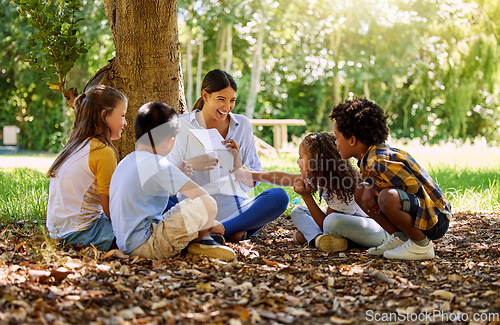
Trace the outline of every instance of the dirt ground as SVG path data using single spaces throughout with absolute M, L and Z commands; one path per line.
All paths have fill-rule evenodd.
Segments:
M 100 252 L 92 248 L 60 248 L 44 236 L 23 231 L 23 223 L 4 225 L 0 240 L 0 324 L 295 324 L 365 324 L 377 322 L 399 323 L 441 323 L 446 322 L 480 324 L 500 323 L 500 215 L 462 214 L 457 216 L 446 236 L 435 245 L 437 258 L 430 261 L 394 261 L 368 255 L 364 249 L 350 248 L 344 253 L 327 254 L 298 245 L 291 240 L 294 229 L 289 217 L 282 217 L 264 228 L 259 234 L 250 240 L 230 245 L 238 252 L 238 260 L 228 263 L 208 258 L 183 255 L 165 260 L 154 261 L 124 256 L 120 251 Z

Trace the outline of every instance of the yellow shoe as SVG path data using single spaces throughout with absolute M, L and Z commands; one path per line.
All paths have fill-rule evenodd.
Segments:
M 324 235 L 320 235 L 315 238 L 315 245 L 318 250 L 324 252 L 331 253 L 346 250 L 348 245 L 347 240 L 348 239 L 336 237 L 332 235 L 326 234 L 322 234 Z
M 236 256 L 235 252 L 228 246 L 220 245 L 212 239 L 204 239 L 190 244 L 189 244 L 187 248 L 188 253 L 194 255 L 203 255 L 214 258 L 217 258 L 224 261 L 232 261 Z

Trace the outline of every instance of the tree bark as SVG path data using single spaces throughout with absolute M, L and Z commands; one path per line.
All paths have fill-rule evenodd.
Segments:
M 146 0 L 142 1 L 128 0 L 104 0 L 104 4 L 111 29 L 116 50 L 116 56 L 101 83 L 111 86 L 121 91 L 128 97 L 127 124 L 122 135 L 121 140 L 117 141 L 117 148 L 122 158 L 133 150 L 135 145 L 134 124 L 138 109 L 142 104 L 152 101 L 163 101 L 180 113 L 186 112 L 180 57 L 180 48 L 178 39 L 177 16 L 177 0 Z
M 191 27 L 188 26 L 188 38 L 186 51 L 187 53 L 187 87 L 186 100 L 188 108 L 189 109 L 191 109 L 193 104 L 193 84 L 192 61 L 193 59 L 191 42 L 192 40 L 192 31 Z
M 260 90 L 260 82 L 262 67 L 262 48 L 263 44 L 264 24 L 261 24 L 258 28 L 256 46 L 253 59 L 252 66 L 250 85 L 249 93 L 246 105 L 245 115 L 249 118 L 253 118 L 255 107 L 257 97 Z
M 227 28 L 226 36 L 227 38 L 227 46 L 226 44 L 227 54 L 225 66 L 225 70 L 226 72 L 231 73 L 232 58 L 232 24 L 228 24 L 226 28 Z
M 202 68 L 204 44 L 204 38 L 202 34 L 200 34 L 198 38 L 199 39 L 198 46 L 198 58 L 197 65 L 196 86 L 196 100 L 201 96 L 202 78 L 201 80 L 202 72 Z
M 218 36 L 217 47 L 217 51 L 219 54 L 219 66 L 221 70 L 224 66 L 224 55 L 226 34 L 226 30 L 225 26 L 221 26 L 219 30 Z

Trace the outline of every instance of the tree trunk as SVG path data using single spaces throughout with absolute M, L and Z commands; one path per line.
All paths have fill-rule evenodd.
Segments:
M 188 28 L 188 38 L 186 51 L 187 53 L 187 87 L 186 100 L 188 109 L 191 109 L 193 104 L 193 83 L 192 62 L 193 59 L 191 42 L 192 40 L 192 30 L 189 26 Z
M 226 30 L 225 26 L 221 26 L 221 28 L 219 30 L 217 45 L 217 51 L 219 54 L 219 66 L 221 70 L 224 66 L 224 58 L 225 42 L 226 36 L 225 38 Z
M 264 28 L 264 24 L 261 24 L 258 28 L 256 46 L 253 59 L 252 66 L 250 85 L 249 93 L 246 105 L 246 109 L 245 114 L 249 119 L 253 118 L 255 107 L 256 101 L 260 88 L 260 80 L 262 68 L 262 51 Z
M 117 148 L 122 158 L 135 149 L 134 124 L 138 108 L 143 104 L 150 101 L 163 101 L 180 113 L 186 112 L 180 57 L 177 22 L 177 1 L 155 0 L 136 1 L 132 0 L 104 0 L 104 4 L 111 29 L 116 50 L 116 56 L 101 83 L 114 87 L 123 92 L 128 97 L 127 124 L 121 138 L 117 143 Z
M 197 100 L 201 96 L 202 78 L 201 79 L 202 73 L 203 52 L 204 41 L 204 37 L 201 33 L 198 38 L 199 39 L 198 46 L 198 57 L 197 66 L 196 87 L 196 98 Z
M 364 97 L 369 98 L 370 98 L 370 92 L 369 83 L 367 79 L 367 76 L 365 76 L 365 81 L 364 79 L 363 85 Z
M 232 58 L 232 24 L 228 24 L 226 28 L 227 28 L 226 36 L 227 38 L 227 44 L 226 46 L 227 50 L 227 54 L 225 67 L 225 71 L 229 73 L 231 73 Z

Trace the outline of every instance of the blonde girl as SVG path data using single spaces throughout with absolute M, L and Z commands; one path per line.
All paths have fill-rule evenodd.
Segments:
M 98 85 L 88 90 L 76 98 L 74 111 L 75 117 L 69 140 L 48 171 L 47 176 L 50 180 L 47 214 L 47 225 L 51 238 L 63 239 L 65 243 L 73 245 L 80 244 L 88 246 L 92 245 L 101 250 L 109 250 L 114 240 L 114 236 L 109 217 L 109 188 L 111 177 L 117 165 L 118 155 L 112 141 L 120 138 L 123 129 L 127 124 L 125 118 L 127 107 L 127 98 L 120 92 L 114 88 L 102 85 Z
M 293 186 L 295 192 L 302 196 L 306 206 L 296 206 L 291 213 L 292 219 L 299 230 L 295 233 L 294 238 L 300 243 L 307 243 L 321 251 L 328 252 L 343 251 L 348 247 L 348 238 L 360 246 L 369 247 L 380 245 L 387 237 L 387 233 L 373 220 L 364 213 L 354 201 L 354 191 L 360 179 L 359 174 L 349 161 L 342 159 L 335 144 L 335 138 L 333 134 L 324 132 L 310 134 L 306 136 L 299 146 L 299 157 L 297 161 L 301 174 L 291 174 L 279 171 L 253 172 L 237 171 L 237 179 L 249 179 L 284 186 Z M 320 208 L 314 198 L 316 192 L 327 204 L 326 211 Z

